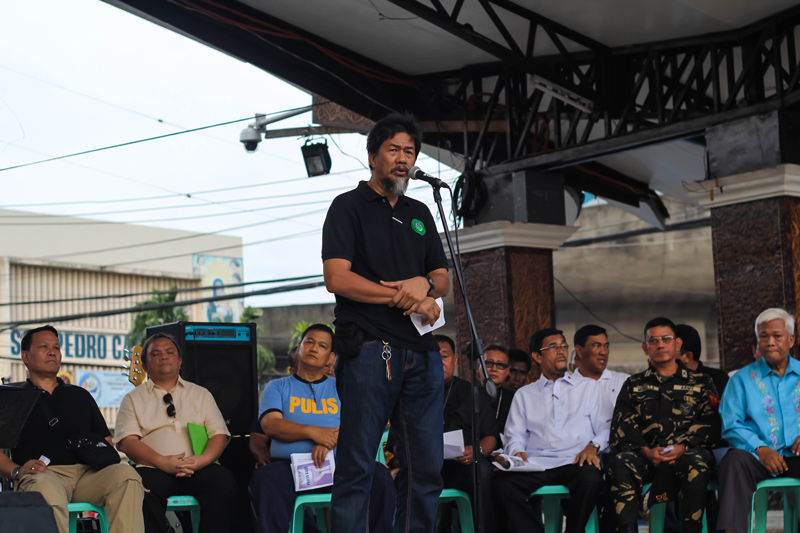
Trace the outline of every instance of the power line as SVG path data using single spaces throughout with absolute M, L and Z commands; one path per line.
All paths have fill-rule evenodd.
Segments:
M 136 264 L 144 262 L 163 260 L 184 257 L 188 255 L 203 254 L 235 248 L 239 248 L 239 245 L 235 245 L 188 253 L 184 253 L 154 258 L 141 259 L 117 263 L 105 265 L 105 267 L 113 267 L 125 265 Z M 271 238 L 244 244 L 240 247 L 251 246 L 270 242 L 274 242 L 313 235 L 321 232 L 321 228 L 303 232 Z
M 132 221 L 125 222 L 121 221 L 89 220 L 73 222 L 68 225 L 122 224 L 136 224 L 154 222 L 192 219 L 204 217 L 226 216 L 251 213 L 260 211 L 330 202 L 330 197 L 321 200 L 287 204 L 274 205 L 250 209 L 243 209 L 233 212 L 207 214 L 185 217 Z M 0 215 L 0 219 L 31 219 L 46 218 L 51 219 L 65 217 L 77 218 L 90 216 L 113 215 L 165 210 L 173 210 L 204 207 L 193 205 L 170 205 L 165 206 L 136 209 L 89 213 L 52 215 L 44 214 L 38 214 L 18 216 L 12 215 Z M 218 203 L 233 203 L 302 196 L 300 194 L 317 194 L 350 190 L 351 186 L 337 188 L 304 193 L 266 197 L 246 198 L 230 200 Z M 64 220 L 45 222 L 0 222 L 0 226 L 66 225 Z
M 610 326 L 615 330 L 621 335 L 637 343 L 641 341 L 633 337 L 624 333 L 614 324 L 601 318 L 581 300 L 574 294 L 558 279 L 554 277 L 553 279 L 577 302 L 588 312 L 595 318 L 599 321 L 606 324 Z
M 326 211 L 325 209 L 319 210 L 319 209 L 285 217 L 279 218 L 227 228 L 211 232 L 199 233 L 164 239 L 142 243 L 123 245 L 98 249 L 49 255 L 36 257 L 35 259 L 49 259 L 85 255 L 91 255 L 101 253 L 161 244 L 171 243 L 186 240 L 200 238 L 215 235 L 226 232 L 249 228 L 276 222 L 285 221 L 301 216 L 307 216 Z
M 11 219 L 15 222 L 0 222 L 0 226 L 35 226 L 72 225 L 76 226 L 110 224 L 141 224 L 178 221 L 253 213 L 270 210 L 331 202 L 331 197 L 322 200 L 276 205 L 250 209 L 242 209 L 225 213 L 203 214 L 191 216 L 166 218 L 121 221 L 91 220 L 77 221 L 67 223 L 57 217 L 71 217 L 75 218 L 93 216 L 127 214 L 162 210 L 195 209 L 205 207 L 196 205 L 172 205 L 113 211 L 82 213 L 71 213 L 58 215 L 35 213 L 23 215 L 0 215 L 0 219 Z M 240 198 L 215 202 L 215 204 L 225 204 L 268 200 L 344 191 L 353 189 L 351 185 L 329 189 L 316 190 L 269 196 Z M 46 222 L 18 222 L 19 219 L 42 219 L 40 218 L 50 219 Z M 424 186 L 409 189 L 409 191 L 422 190 Z
M 123 198 L 96 200 L 81 200 L 61 202 L 54 202 L 0 205 L 4 209 L 11 209 L 35 207 L 46 207 L 89 204 L 87 205 L 145 201 L 184 197 L 191 198 L 200 195 L 271 186 L 308 180 L 326 178 L 334 176 L 343 176 L 358 172 L 355 170 L 344 170 L 323 175 L 291 178 L 276 181 L 197 191 L 185 193 L 175 192 L 171 194 L 154 196 L 131 198 Z M 103 173 L 103 171 L 72 162 L 76 165 Z M 123 179 L 129 179 L 113 174 L 108 174 Z M 429 156 L 422 161 L 433 160 Z M 445 172 L 456 172 L 453 168 Z
M 320 277 L 321 274 L 303 276 L 270 280 L 253 281 L 231 284 L 179 289 L 177 288 L 169 290 L 153 290 L 145 292 L 118 294 L 85 297 L 58 299 L 29 301 L 0 303 L 0 307 L 32 305 L 64 303 L 110 299 L 118 299 L 142 296 L 167 295 L 174 293 L 181 293 L 202 291 L 207 290 L 236 288 L 258 284 L 283 283 L 295 281 L 301 281 Z
M 177 307 L 182 307 L 202 303 L 235 299 L 241 299 L 253 296 L 267 295 L 308 289 L 324 286 L 324 281 L 319 281 L 295 285 L 291 285 L 240 293 L 216 296 L 204 298 L 159 304 L 143 305 L 112 310 L 42 318 L 0 323 L 0 333 L 20 326 L 44 323 L 56 323 L 82 319 L 102 317 L 133 313 Z
M 0 169 L 0 172 L 17 169 L 21 168 L 83 155 L 151 141 L 204 130 L 208 129 L 237 123 L 252 120 L 252 116 L 246 118 L 233 120 L 206 126 L 171 133 L 108 146 L 60 156 L 53 157 L 48 159 L 26 163 Z M 295 108 L 280 112 L 272 113 L 266 115 L 272 115 L 297 110 L 303 108 Z M 328 101 L 318 104 L 312 104 L 312 106 L 327 105 Z M 306 108 L 311 106 L 302 106 Z

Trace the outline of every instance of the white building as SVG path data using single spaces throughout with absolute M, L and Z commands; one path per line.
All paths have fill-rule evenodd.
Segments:
M 62 370 L 73 383 L 81 381 L 93 390 L 109 425 L 113 425 L 117 409 L 103 406 L 114 404 L 114 397 L 125 390 L 123 350 L 131 348 L 127 339 L 135 313 L 77 317 L 133 307 L 148 298 L 152 289 L 167 290 L 172 286 L 187 289 L 242 282 L 242 238 L 57 216 L 51 216 L 7 210 L 0 211 L 0 290 L 0 379 L 13 382 L 22 381 L 28 376 L 20 358 L 20 340 L 27 329 L 50 323 L 59 330 L 62 349 Z M 195 304 L 188 307 L 191 321 L 237 321 L 241 310 L 241 299 Z M 177 301 L 206 298 L 225 289 L 184 292 L 178 294 Z M 64 317 L 76 317 L 65 321 L 55 319 Z

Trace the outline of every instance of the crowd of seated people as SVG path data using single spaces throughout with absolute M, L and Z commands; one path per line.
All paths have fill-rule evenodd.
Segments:
M 793 357 L 795 319 L 786 311 L 771 307 L 755 318 L 754 362 L 730 376 L 700 362 L 701 344 L 696 330 L 659 316 L 643 327 L 642 347 L 649 367 L 633 376 L 608 369 L 610 348 L 606 330 L 591 324 L 575 331 L 573 356 L 562 330 L 542 328 L 531 337 L 526 351 L 493 344 L 484 349 L 488 375 L 499 391 L 494 400 L 480 389 L 474 439 L 470 381 L 455 375 L 459 356 L 454 340 L 437 335 L 444 371 L 442 434 L 461 430 L 465 449 L 445 459 L 441 472 L 444 487 L 462 490 L 475 502 L 472 466 L 477 463 L 481 486 L 483 531 L 502 532 L 544 531 L 534 492 L 547 485 L 566 485 L 570 497 L 564 504 L 567 532 L 583 531 L 592 513 L 599 512 L 601 531 L 634 531 L 643 511 L 659 503 L 676 502 L 672 527 L 688 532 L 702 531 L 705 512 L 710 530 L 749 532 L 748 513 L 757 483 L 775 477 L 800 478 L 800 362 Z M 24 386 L 40 390 L 45 398 L 26 424 L 19 447 L 0 455 L 0 474 L 15 481 L 15 490 L 40 492 L 53 508 L 59 530 L 67 532 L 66 504 L 78 498 L 106 508 L 111 531 L 168 531 L 165 516 L 167 496 L 178 494 L 194 495 L 201 507 L 200 531 L 228 531 L 236 488 L 232 474 L 217 462 L 230 437 L 209 391 L 180 378 L 180 348 L 167 334 L 150 337 L 145 345 L 143 357 L 149 380 L 122 399 L 114 442 L 130 461 L 95 471 L 78 457 L 62 450 L 70 424 L 110 441 L 109 433 L 91 397 L 55 377 L 61 365 L 57 332 L 50 326 L 31 330 L 22 341 L 22 356 L 31 376 Z M 289 376 L 269 382 L 262 395 L 250 442 L 256 465 L 249 485 L 254 527 L 259 531 L 288 532 L 296 493 L 289 461 L 292 453 L 310 453 L 317 466 L 337 447 L 340 403 L 334 375 L 333 333 L 327 325 L 310 325 L 292 356 Z M 377 460 L 372 474 L 368 523 L 370 531 L 391 532 L 397 493 L 389 470 Z M 186 429 L 189 422 L 206 427 L 209 439 L 203 452 L 194 452 Z M 440 512 L 439 531 L 451 529 L 451 512 Z M 524 460 L 523 468 L 513 468 L 499 453 Z M 718 484 L 718 500 L 708 489 L 713 478 Z M 63 426 L 48 425 L 56 417 Z M 328 486 L 314 492 L 331 492 Z

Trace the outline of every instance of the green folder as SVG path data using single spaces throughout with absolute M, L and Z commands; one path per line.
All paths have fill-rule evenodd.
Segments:
M 209 440 L 208 434 L 205 426 L 203 426 L 191 423 L 187 423 L 187 425 L 194 455 L 201 455 L 204 451 Z

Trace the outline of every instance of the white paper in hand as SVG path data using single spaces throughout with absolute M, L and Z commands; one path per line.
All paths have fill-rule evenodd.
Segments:
M 437 329 L 445 325 L 445 316 L 442 297 L 434 299 L 440 310 L 440 315 L 436 322 L 432 325 L 422 325 L 427 319 L 423 314 L 413 313 L 410 316 L 411 320 L 421 336 L 427 333 Z
M 461 429 L 456 430 L 444 433 L 444 459 L 454 459 L 463 456 L 465 446 L 464 445 L 463 433 Z

